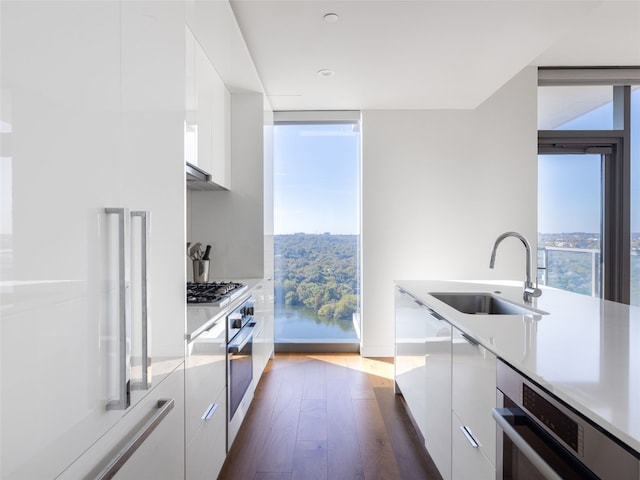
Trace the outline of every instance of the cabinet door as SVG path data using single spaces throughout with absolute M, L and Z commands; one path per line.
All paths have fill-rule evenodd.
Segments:
M 184 359 L 184 301 L 185 265 L 184 247 L 185 243 L 184 219 L 185 215 L 184 146 L 183 142 L 185 90 L 184 27 L 185 7 L 183 2 L 122 2 L 121 51 L 121 93 L 122 111 L 121 115 L 122 203 L 131 209 L 150 212 L 150 231 L 149 254 L 147 265 L 149 292 L 148 316 L 151 324 L 151 358 L 158 367 L 164 362 Z M 136 289 L 140 282 L 132 282 L 132 303 L 134 316 L 141 311 L 133 302 L 140 297 Z M 161 372 L 155 365 L 150 369 L 153 376 Z M 132 347 L 133 362 L 141 361 Z M 132 235 L 138 231 L 136 221 L 132 225 Z M 132 346 L 140 344 L 134 336 Z M 140 332 L 140 328 L 131 328 L 133 333 Z M 137 318 L 133 316 L 134 327 Z
M 213 153 L 212 149 L 213 143 L 213 89 L 215 78 L 215 71 L 201 45 L 196 38 L 195 43 L 195 68 L 196 102 L 197 108 L 196 112 L 197 126 L 197 151 L 198 167 L 211 174 L 213 167 Z
M 227 188 L 231 188 L 231 154 L 230 150 L 231 136 L 230 126 L 231 122 L 230 112 L 231 108 L 231 96 L 224 83 L 215 70 L 211 67 L 212 71 L 212 130 L 211 134 L 212 148 L 212 156 L 211 169 L 212 181 L 221 186 Z
M 120 73 L 119 4 L 110 2 L 0 2 L 1 64 L 2 170 L 0 239 L 1 283 L 0 362 L 2 366 L 0 478 L 53 478 L 124 415 L 123 411 L 106 411 L 106 384 L 100 349 L 100 322 L 104 319 L 103 300 L 109 285 L 99 274 L 104 244 L 105 206 L 117 205 L 120 199 L 118 150 Z
M 428 324 L 427 335 L 425 339 L 425 370 L 426 384 L 425 391 L 426 401 L 425 430 L 424 434 L 426 447 L 444 479 L 451 479 L 451 342 L 452 328 L 449 323 L 430 312 L 428 316 Z
M 213 404 L 215 409 L 209 412 L 203 423 L 187 446 L 187 455 L 186 478 L 190 480 L 210 480 L 216 478 L 221 469 L 226 457 L 226 429 L 227 391 L 225 387 Z
M 204 417 L 226 386 L 226 317 L 222 317 L 208 330 L 200 335 L 187 345 L 186 368 L 186 438 L 189 442 L 206 421 Z
M 118 262 L 118 234 L 113 216 L 105 214 L 105 206 L 151 211 L 152 225 L 150 276 L 154 358 L 152 387 L 184 360 L 184 230 L 183 144 L 184 86 L 175 76 L 157 79 L 176 67 L 183 76 L 184 15 L 178 2 L 0 2 L 2 42 L 2 97 L 0 114 L 3 126 L 1 254 L 2 294 L 1 351 L 2 375 L 1 478 L 53 478 L 123 419 L 150 391 L 132 391 L 130 409 L 106 409 L 115 383 L 114 347 L 121 342 L 113 325 L 120 298 L 137 297 L 136 286 L 124 281 L 125 296 L 117 297 L 120 284 L 112 274 Z M 176 30 L 180 32 L 178 55 L 165 51 Z M 142 335 L 130 337 L 133 358 Z M 140 357 L 137 372 L 143 371 Z
M 395 298 L 395 342 L 396 346 L 395 359 L 395 382 L 403 396 L 411 414 L 420 431 L 424 435 L 426 420 L 426 394 L 427 390 L 425 364 L 425 346 L 428 317 L 428 312 L 409 295 L 400 289 L 396 287 Z
M 126 413 L 124 418 L 109 430 L 56 478 L 60 480 L 75 480 L 81 478 L 98 478 L 102 476 L 124 480 L 160 478 L 180 479 L 184 477 L 184 375 L 183 364 L 181 364 L 166 377 L 151 391 Z M 137 444 L 138 448 L 128 449 L 132 444 Z M 52 478 L 46 476 L 28 478 Z
M 397 287 L 396 292 L 396 342 L 395 375 L 396 383 L 404 397 L 407 405 L 425 440 L 426 447 L 444 479 L 450 479 L 451 473 L 451 325 L 443 319 L 435 314 L 426 306 Z
M 496 357 L 486 349 L 454 328 L 453 344 L 452 378 L 452 406 L 453 410 L 466 427 L 486 456 L 495 466 L 496 444 L 496 426 L 491 414 L 492 409 L 496 407 Z
M 455 413 L 452 416 L 452 449 L 453 453 L 452 470 L 452 478 L 455 480 L 495 480 L 496 476 L 496 471 L 494 466 L 484 454 L 480 448 L 474 447 L 463 431 L 464 426 Z
M 184 478 L 185 467 L 184 438 L 184 373 L 183 368 L 179 367 L 150 394 L 147 401 L 141 403 L 141 407 L 147 403 L 156 403 L 160 400 L 173 399 L 175 405 L 158 424 L 141 445 L 122 467 L 113 478 L 117 480 L 160 479 L 179 479 Z
M 195 51 L 196 49 L 196 40 L 191 30 L 185 24 L 185 114 L 184 147 L 184 156 L 185 162 L 198 166 L 198 153 L 197 149 L 198 133 L 197 105 Z

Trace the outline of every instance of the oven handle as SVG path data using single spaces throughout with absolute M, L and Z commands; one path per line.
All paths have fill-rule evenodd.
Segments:
M 492 415 L 498 425 L 508 437 L 522 453 L 534 466 L 545 479 L 550 480 L 562 480 L 562 477 L 557 474 L 544 460 L 523 438 L 504 417 L 504 415 L 513 415 L 513 410 L 506 408 L 493 408 Z
M 251 323 L 247 326 L 245 326 L 227 346 L 229 354 L 235 354 L 241 351 L 252 338 L 255 327 L 255 323 Z

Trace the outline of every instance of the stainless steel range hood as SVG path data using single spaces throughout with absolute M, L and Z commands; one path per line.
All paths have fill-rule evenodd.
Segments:
M 211 180 L 211 175 L 196 166 L 186 162 L 185 167 L 185 173 L 187 189 L 197 191 L 227 191 L 228 189 L 219 185 Z

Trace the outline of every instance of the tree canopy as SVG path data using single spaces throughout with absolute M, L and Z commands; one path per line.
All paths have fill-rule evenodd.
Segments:
M 351 319 L 352 315 L 358 308 L 358 251 L 359 237 L 354 235 L 304 234 L 276 235 L 274 239 L 275 261 L 275 286 L 276 302 L 292 305 L 300 305 L 312 309 L 322 316 L 337 319 Z

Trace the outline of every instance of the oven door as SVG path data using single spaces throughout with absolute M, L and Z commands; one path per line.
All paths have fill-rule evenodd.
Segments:
M 252 383 L 253 377 L 253 366 L 252 361 L 253 339 L 255 326 L 255 322 L 249 322 L 232 340 L 228 345 L 228 374 L 229 396 L 229 421 L 231 421 L 243 398 Z
M 492 414 L 498 426 L 497 472 L 496 480 L 548 480 L 597 479 L 598 477 L 589 470 L 568 451 L 532 420 L 525 412 L 510 401 L 508 397 L 504 397 L 504 404 L 506 408 L 497 408 L 493 410 Z

